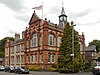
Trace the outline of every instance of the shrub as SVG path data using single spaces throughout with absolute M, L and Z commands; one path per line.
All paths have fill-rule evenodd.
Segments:
M 41 69 L 42 68 L 38 66 L 34 66 L 34 67 L 29 70 L 32 71 L 40 71 Z
M 69 69 L 61 68 L 59 70 L 60 73 L 72 73 L 73 71 Z
M 55 72 L 53 71 L 57 71 L 57 69 L 55 68 L 51 68 L 48 70 Z
M 40 71 L 41 69 L 41 67 L 37 66 L 35 68 L 34 66 L 34 71 Z
M 33 71 L 34 71 L 34 67 L 28 70 Z

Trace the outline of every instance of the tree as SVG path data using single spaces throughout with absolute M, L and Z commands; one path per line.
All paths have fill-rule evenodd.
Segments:
M 64 29 L 63 34 L 61 41 L 62 42 L 60 47 L 58 61 L 58 65 L 60 70 L 66 70 L 66 72 L 72 72 L 74 68 L 74 72 L 76 71 L 79 72 L 77 71 L 82 70 L 83 61 L 82 56 L 80 53 L 79 39 L 78 34 L 74 29 L 74 59 L 70 56 L 72 53 L 72 28 L 69 24 L 68 22 Z
M 7 39 L 5 38 L 4 38 L 0 40 L 0 58 L 4 57 L 4 46 Z M 14 41 L 14 38 L 13 37 L 9 37 L 10 40 L 13 41 Z
M 96 40 L 96 39 L 92 41 L 90 43 L 89 41 L 89 46 L 93 45 L 97 46 L 96 47 L 97 52 L 100 51 L 100 40 Z

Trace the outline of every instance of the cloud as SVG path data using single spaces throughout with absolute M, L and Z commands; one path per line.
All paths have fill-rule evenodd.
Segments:
M 58 5 L 53 5 L 52 7 L 45 10 L 43 10 L 47 12 L 44 12 L 44 17 L 48 17 L 46 16 L 53 14 L 51 15 L 55 15 L 59 14 L 57 17 L 59 16 L 61 12 L 60 13 L 60 8 L 62 8 Z M 44 6 L 44 8 L 45 8 L 45 7 Z
M 25 22 L 28 22 L 29 20 L 29 16 L 28 15 L 24 15 L 20 14 L 22 15 L 18 15 L 14 16 L 17 18 L 15 19 L 21 20 Z
M 5 5 L 9 8 L 15 11 L 20 11 L 23 7 L 21 0 L 15 0 L 17 1 L 13 0 L 0 0 L 0 4 L 1 3 Z
M 78 24 L 85 25 L 93 25 L 99 23 L 100 23 L 100 16 L 99 12 L 100 14 L 100 9 L 99 9 L 92 11 L 87 13 L 89 14 L 84 15 L 81 17 L 77 17 L 76 21 Z
M 8 28 L 8 33 L 12 35 L 15 35 L 13 34 L 17 33 L 17 31 L 9 29 Z
M 78 17 L 82 17 L 87 15 L 94 10 L 86 9 L 86 10 L 78 12 L 69 11 L 71 12 L 69 12 L 69 16 Z
M 0 25 L 2 26 L 0 27 L 0 38 L 7 37 L 7 36 L 13 36 L 16 31 L 16 33 L 21 33 L 23 29 L 24 30 L 26 28 L 27 22 L 25 22 L 25 20 L 24 21 L 16 18 L 16 16 L 22 17 L 22 13 L 18 14 L 19 13 L 12 10 L 5 5 L 3 4 L 0 4 Z M 25 15 L 27 13 L 23 14 L 23 18 L 24 16 L 26 17 L 26 15 Z M 24 13 L 24 12 L 23 12 Z
M 27 22 L 29 17 L 28 12 L 27 14 L 28 9 L 24 6 L 24 0 L 23 0 L 23 4 L 21 1 L 22 0 L 15 0 L 17 1 L 13 0 L 0 0 L 0 4 L 2 10 L 2 7 L 3 9 L 1 12 L 3 11 L 5 13 L 6 10 L 7 12 L 7 14 L 12 15 L 12 17 L 18 19 L 16 20 L 21 20 L 25 22 Z M 9 11 L 7 11 L 7 10 L 8 10 Z

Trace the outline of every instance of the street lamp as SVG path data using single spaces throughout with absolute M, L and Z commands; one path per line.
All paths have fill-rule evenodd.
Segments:
M 73 57 L 73 74 L 74 72 L 74 26 L 75 26 L 77 25 L 72 22 L 74 21 L 71 21 L 72 31 L 72 53 L 73 54 L 69 55 Z

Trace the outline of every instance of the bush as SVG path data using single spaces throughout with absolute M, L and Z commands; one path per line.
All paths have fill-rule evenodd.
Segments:
M 55 68 L 50 68 L 49 70 L 53 72 L 57 71 L 57 69 Z
M 33 71 L 34 71 L 34 67 L 28 70 Z
M 61 68 L 59 70 L 60 73 L 72 73 L 73 71 L 69 69 Z
M 41 69 L 41 67 L 37 66 L 34 67 L 29 70 L 32 71 L 40 71 Z
M 40 71 L 41 69 L 41 67 L 37 67 L 39 66 L 35 67 L 34 66 L 34 71 Z
M 83 68 L 84 66 L 84 71 L 87 72 L 91 72 L 94 68 L 92 67 L 94 67 L 91 60 L 87 60 L 84 65 Z

